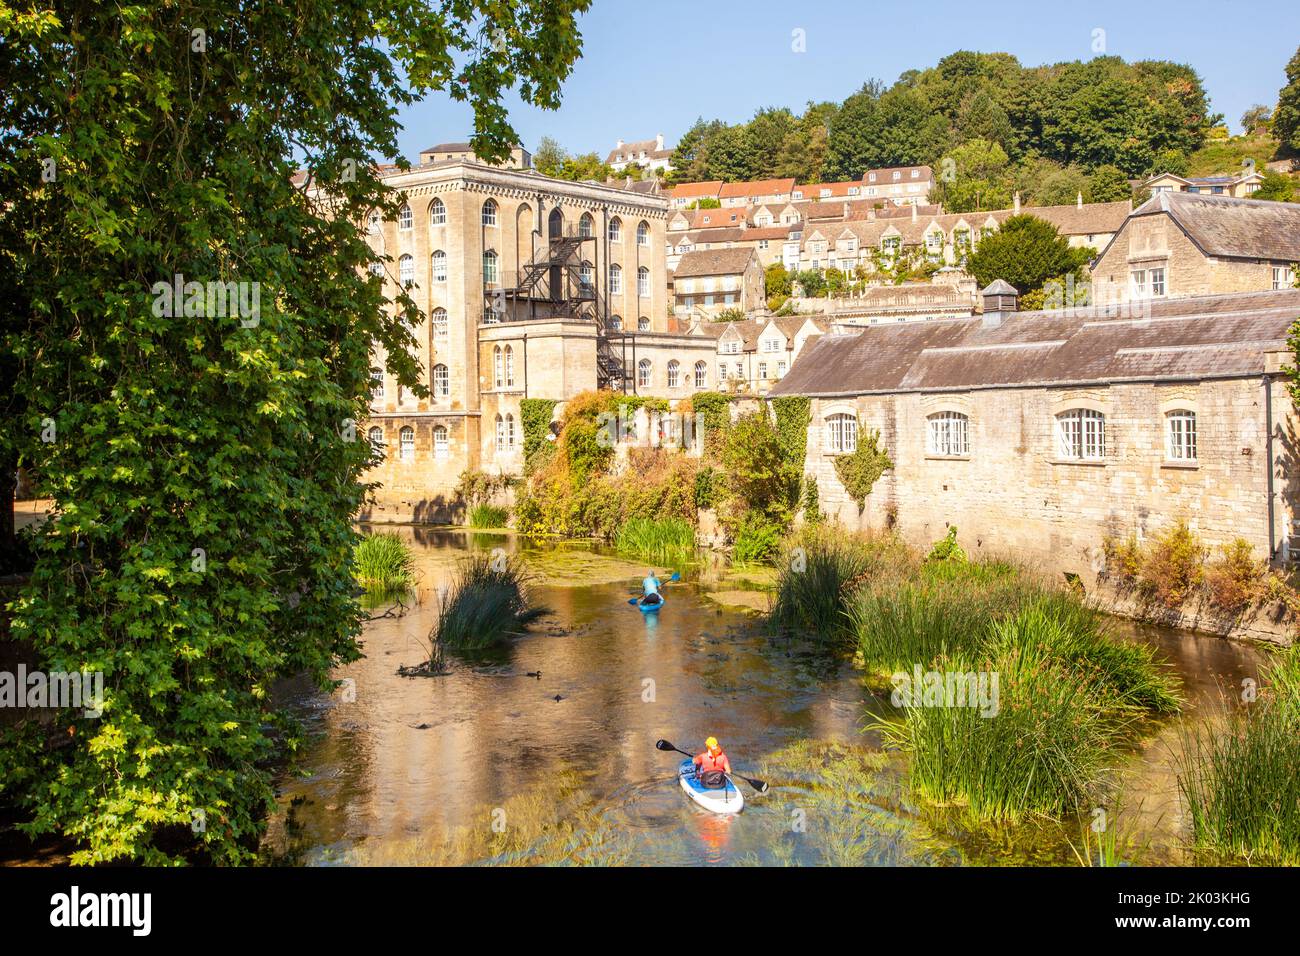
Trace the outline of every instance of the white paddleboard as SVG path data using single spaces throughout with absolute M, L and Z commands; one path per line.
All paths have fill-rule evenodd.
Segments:
M 724 788 L 707 788 L 700 783 L 697 777 L 693 760 L 685 758 L 679 766 L 679 780 L 683 790 L 699 805 L 712 812 L 723 814 L 733 814 L 741 812 L 744 806 L 743 794 L 729 778 Z

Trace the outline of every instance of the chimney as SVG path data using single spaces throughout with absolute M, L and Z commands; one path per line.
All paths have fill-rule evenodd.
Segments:
M 1084 204 L 1082 195 L 1081 191 L 1077 193 L 1076 206 L 1077 209 L 1082 209 Z
M 661 152 L 664 148 L 664 137 L 662 133 L 658 133 L 656 136 L 656 150 Z
M 983 302 L 982 317 L 982 327 L 987 328 L 999 328 L 1005 318 L 1018 311 L 1018 291 L 1004 280 L 998 279 L 989 284 L 980 294 Z
M 848 221 L 850 217 L 850 206 L 847 201 L 843 203 L 843 220 Z
M 914 202 L 911 206 L 911 219 L 913 223 L 917 222 L 918 217 L 917 212 L 917 207 Z
M 621 138 L 616 141 L 616 149 L 620 149 L 624 146 L 624 142 Z
M 1013 204 L 1013 214 L 1019 215 L 1021 211 L 1021 198 L 1018 190 L 1014 193 Z

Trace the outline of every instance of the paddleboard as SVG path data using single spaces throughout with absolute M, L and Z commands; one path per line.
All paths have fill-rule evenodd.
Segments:
M 698 781 L 693 760 L 687 758 L 679 766 L 679 780 L 683 789 L 697 804 L 712 812 L 723 814 L 734 814 L 742 811 L 744 804 L 743 795 L 731 780 L 727 779 L 725 788 L 706 788 Z

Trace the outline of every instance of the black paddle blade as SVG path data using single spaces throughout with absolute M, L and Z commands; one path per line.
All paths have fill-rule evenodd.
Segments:
M 655 745 L 658 750 L 665 751 L 673 751 L 677 749 L 669 742 L 663 739 L 657 740 Z

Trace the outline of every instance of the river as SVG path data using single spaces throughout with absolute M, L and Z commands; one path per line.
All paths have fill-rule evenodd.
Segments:
M 813 649 L 770 639 L 746 605 L 761 605 L 765 598 L 754 583 L 708 567 L 667 588 L 667 604 L 656 620 L 625 603 L 646 568 L 603 549 L 459 531 L 400 528 L 415 550 L 421 587 L 405 608 L 380 605 L 364 629 L 362 659 L 335 672 L 345 685 L 331 695 L 293 684 L 279 691 L 306 728 L 304 745 L 279 780 L 279 804 L 262 847 L 268 864 L 757 864 L 943 865 L 1021 863 L 1077 865 L 1081 820 L 1046 821 L 1001 828 L 967 826 L 959 810 L 920 807 L 906 794 L 904 757 L 881 751 L 877 737 L 862 730 L 872 715 L 891 713 L 889 702 L 866 689 L 851 662 L 827 660 Z M 1115 623 L 1123 639 L 1152 642 L 1182 676 L 1189 704 L 1183 717 L 1153 725 L 1140 746 L 1118 764 L 1126 861 L 1181 863 L 1184 833 L 1173 766 L 1183 728 L 1211 717 L 1222 698 L 1234 696 L 1242 678 L 1257 678 L 1261 652 L 1217 638 Z M 436 612 L 436 593 L 469 549 L 519 551 L 538 575 L 535 597 L 553 614 L 491 658 L 453 659 L 450 673 L 436 677 L 401 677 L 397 666 L 420 662 Z M 769 781 L 766 795 L 747 791 L 745 813 L 731 818 L 709 814 L 690 803 L 675 782 L 676 755 L 654 749 L 658 737 L 697 751 L 708 734 L 720 738 L 737 771 Z

